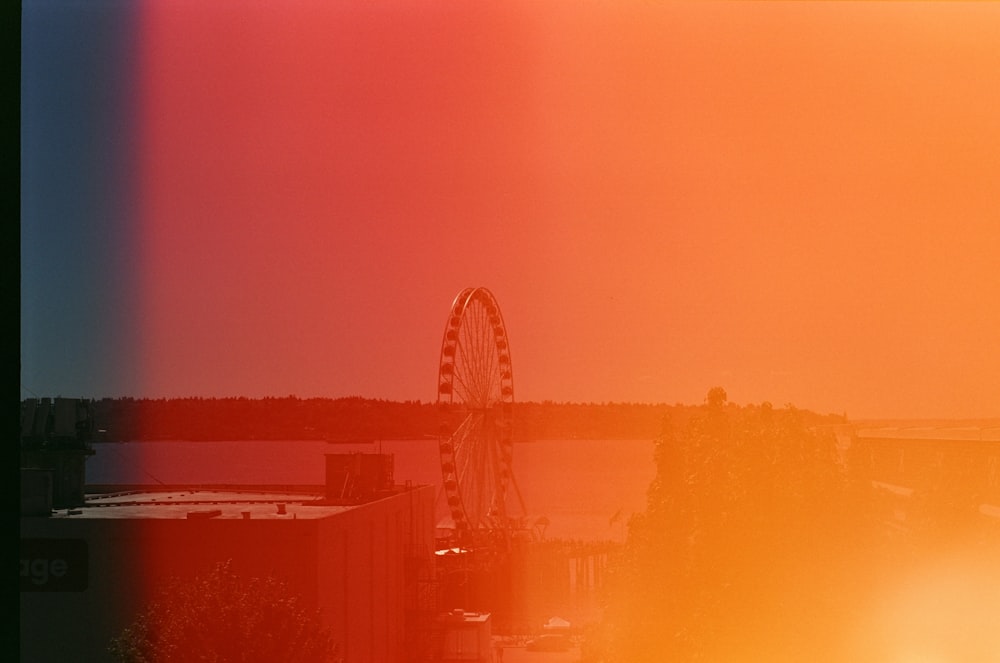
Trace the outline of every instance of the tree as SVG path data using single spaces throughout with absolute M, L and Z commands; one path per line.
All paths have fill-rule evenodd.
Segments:
M 846 660 L 839 648 L 845 626 L 840 620 L 860 583 L 850 545 L 856 538 L 854 515 L 840 507 L 846 483 L 835 453 L 835 439 L 810 425 L 816 416 L 791 408 L 776 411 L 769 403 L 739 408 L 728 404 L 724 389 L 711 389 L 703 406 L 685 421 L 666 421 L 655 448 L 657 474 L 649 489 L 647 511 L 631 520 L 627 543 L 614 572 L 601 640 L 606 661 L 738 661 Z
M 285 584 L 272 577 L 241 577 L 232 570 L 231 562 L 224 562 L 192 581 L 172 580 L 134 623 L 112 640 L 109 650 L 119 663 L 261 663 L 279 661 L 290 663 L 314 663 L 332 660 L 335 650 L 330 633 L 322 626 L 318 611 L 303 608 L 300 598 L 289 592 Z

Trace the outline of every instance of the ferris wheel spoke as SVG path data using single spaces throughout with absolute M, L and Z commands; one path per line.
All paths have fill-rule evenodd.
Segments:
M 471 508 L 470 518 L 473 520 L 473 525 L 478 527 L 481 510 L 480 497 L 479 493 L 480 485 L 476 482 L 471 481 L 472 477 L 468 472 L 469 467 L 478 469 L 479 465 L 476 458 L 479 449 L 473 448 L 471 453 L 469 466 L 464 480 L 461 483 L 464 490 L 463 496 L 467 496 L 467 501 Z
M 489 402 L 489 391 L 491 383 L 491 377 L 489 366 L 493 358 L 493 353 L 488 345 L 492 336 L 492 329 L 489 327 L 485 309 L 480 309 L 476 321 L 477 326 L 475 339 L 476 345 L 477 373 L 480 377 L 480 401 L 485 407 Z
M 462 470 L 462 474 L 459 482 L 469 496 L 469 503 L 473 505 L 473 511 L 477 520 L 481 520 L 483 512 L 483 492 L 486 487 L 486 483 L 483 479 L 485 474 L 489 469 L 485 462 L 484 449 L 483 418 L 480 413 L 475 419 L 475 424 L 469 429 L 468 444 L 466 448 L 465 461 Z
M 477 484 L 472 479 L 478 464 L 475 462 L 476 450 L 473 446 L 468 452 L 460 474 L 459 483 L 462 493 L 462 498 L 466 508 L 467 516 L 472 520 L 474 525 L 478 525 L 477 520 L 480 512 L 479 505 Z
M 454 374 L 454 378 L 458 383 L 459 388 L 460 386 L 460 391 L 459 395 L 463 402 L 468 402 L 472 401 L 473 387 L 467 382 L 468 376 L 463 372 L 457 372 Z
M 480 418 L 476 412 L 470 418 L 471 424 L 464 430 L 461 442 L 456 445 L 456 454 L 462 459 L 457 469 L 460 485 L 468 485 L 470 478 L 474 476 L 479 465 L 479 457 L 481 442 L 477 424 Z
M 459 343 L 459 350 L 461 354 L 459 367 L 458 378 L 463 387 L 465 397 L 463 401 L 470 405 L 478 402 L 479 398 L 478 371 L 476 358 L 471 350 L 472 341 L 463 337 Z
M 468 382 L 472 385 L 471 394 L 476 404 L 485 404 L 485 376 L 483 372 L 483 355 L 481 345 L 481 332 L 478 318 L 473 318 L 471 331 L 463 351 L 468 354 L 467 371 Z
M 478 413 L 470 412 L 452 437 L 454 446 L 454 454 L 463 456 L 467 455 L 469 445 L 474 444 L 474 437 L 472 433 L 475 427 L 475 421 Z
M 492 331 L 489 327 L 485 316 L 480 319 L 480 323 L 482 330 L 479 336 L 480 346 L 480 373 L 483 377 L 482 385 L 483 389 L 484 403 L 488 403 L 489 392 L 492 382 L 491 365 L 494 358 L 492 350 L 488 345 L 492 340 Z
M 469 360 L 467 364 L 466 381 L 469 385 L 470 405 L 477 408 L 481 407 L 484 401 L 483 396 L 483 378 L 479 366 L 480 360 L 470 348 L 469 355 Z

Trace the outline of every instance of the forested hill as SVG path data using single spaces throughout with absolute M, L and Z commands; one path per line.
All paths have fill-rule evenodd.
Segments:
M 340 441 L 437 437 L 443 426 L 454 425 L 456 413 L 449 415 L 436 404 L 417 401 L 398 402 L 357 397 L 301 399 L 291 396 L 282 398 L 261 398 L 100 399 L 93 402 L 98 441 L 178 440 L 303 439 L 322 439 Z M 692 408 L 680 405 L 615 403 L 597 404 L 557 403 L 547 401 L 514 403 L 514 441 L 546 439 L 654 439 L 661 431 L 664 417 L 668 415 L 676 420 L 686 418 Z M 817 423 L 833 423 L 834 418 L 815 415 Z

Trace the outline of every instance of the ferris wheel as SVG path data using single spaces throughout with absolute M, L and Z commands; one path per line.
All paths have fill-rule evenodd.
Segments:
M 439 446 L 443 491 L 456 532 L 461 537 L 475 537 L 476 533 L 507 530 L 511 527 L 511 515 L 508 509 L 508 493 L 512 486 L 523 513 L 524 505 L 512 473 L 512 415 L 514 394 L 509 343 L 501 312 L 493 295 L 487 288 L 465 288 L 454 300 L 445 325 L 440 354 L 437 399 L 452 423 L 443 425 Z

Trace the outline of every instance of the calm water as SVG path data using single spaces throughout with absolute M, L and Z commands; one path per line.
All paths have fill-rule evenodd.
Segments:
M 381 450 L 395 455 L 395 481 L 440 485 L 440 470 L 436 440 L 394 441 L 360 445 L 328 444 L 321 441 L 251 441 L 211 442 L 148 442 L 95 444 L 96 454 L 87 461 L 87 482 L 94 484 L 175 484 L 179 483 L 322 484 L 325 480 L 325 453 Z M 616 440 L 544 440 L 514 445 L 514 474 L 530 516 L 548 516 L 547 537 L 586 540 L 621 539 L 629 514 L 645 509 L 645 492 L 655 473 L 652 441 Z M 613 525 L 608 521 L 621 510 L 621 518 Z

